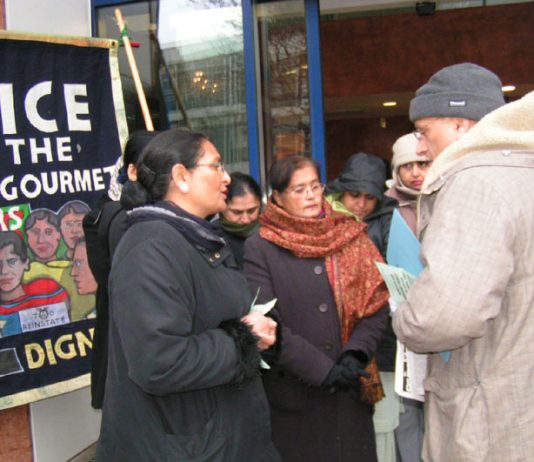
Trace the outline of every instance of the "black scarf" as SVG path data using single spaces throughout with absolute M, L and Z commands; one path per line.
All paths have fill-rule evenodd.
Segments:
M 128 222 L 129 226 L 139 222 L 158 220 L 164 221 L 172 226 L 176 229 L 190 242 L 211 251 L 216 251 L 221 249 L 226 243 L 223 236 L 221 227 L 216 223 L 211 223 L 203 219 L 189 213 L 172 203 L 167 201 L 161 201 L 154 204 L 136 208 L 128 213 Z

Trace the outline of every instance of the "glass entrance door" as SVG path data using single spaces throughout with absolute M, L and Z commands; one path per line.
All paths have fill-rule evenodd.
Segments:
M 323 149 L 315 143 L 323 141 L 322 104 L 312 107 L 309 102 L 313 100 L 314 88 L 319 94 L 318 100 L 322 103 L 322 86 L 314 86 L 313 76 L 320 81 L 320 65 L 310 70 L 310 54 L 320 63 L 318 40 L 314 48 L 310 48 L 310 4 L 317 4 L 304 0 L 286 0 L 273 2 L 257 2 L 254 9 L 255 41 L 256 98 L 258 122 L 260 166 L 263 181 L 269 168 L 275 160 L 292 155 L 303 155 L 315 158 L 322 167 L 324 163 Z M 315 114 L 320 114 L 320 127 L 316 130 L 313 123 Z M 318 29 L 318 13 L 314 19 Z

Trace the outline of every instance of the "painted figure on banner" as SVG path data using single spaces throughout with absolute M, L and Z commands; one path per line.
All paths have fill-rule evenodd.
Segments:
M 88 205 L 78 200 L 65 203 L 57 213 L 51 210 L 42 208 L 29 211 L 29 216 L 23 217 L 24 221 L 23 227 L 26 237 L 27 249 L 29 261 L 29 268 L 23 275 L 23 282 L 28 283 L 38 278 L 49 278 L 55 281 L 65 289 L 70 301 L 70 321 L 77 321 L 85 318 L 94 311 L 95 299 L 94 293 L 82 293 L 78 291 L 71 272 L 73 251 L 77 241 L 83 238 L 83 231 L 81 227 L 81 221 L 89 209 Z
M 82 221 L 84 217 L 90 210 L 89 206 L 83 202 L 78 200 L 74 200 L 66 203 L 62 206 L 58 212 L 58 217 L 60 224 L 60 231 L 67 248 L 64 258 L 72 259 L 75 247 L 79 240 L 84 236 L 83 232 Z
M 27 239 L 27 243 L 32 256 L 35 261 L 45 264 L 56 259 L 58 249 L 60 245 L 61 237 L 60 225 L 58 217 L 53 211 L 46 209 L 38 209 L 31 212 L 25 223 L 25 228 Z
M 0 232 L 0 336 L 6 336 L 63 324 L 70 322 L 69 310 L 70 311 L 68 294 L 64 288 L 56 281 L 50 278 L 42 277 L 36 278 L 27 283 L 23 283 L 23 274 L 30 269 L 30 262 L 25 244 L 19 235 L 13 231 Z
M 95 295 L 97 290 L 98 285 L 91 271 L 88 260 L 86 240 L 83 238 L 79 240 L 74 249 L 73 259 L 70 273 L 76 286 L 77 292 L 81 295 Z M 95 307 L 88 315 L 96 315 Z

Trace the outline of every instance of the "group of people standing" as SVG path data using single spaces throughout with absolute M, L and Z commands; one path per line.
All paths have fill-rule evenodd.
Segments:
M 469 239 L 460 225 L 467 212 L 453 218 L 441 205 L 450 187 L 444 162 L 438 165 L 446 175 L 430 175 L 430 164 L 445 138 L 430 131 L 446 124 L 451 145 L 470 124 L 461 125 L 461 120 L 478 120 L 501 105 L 495 91 L 484 99 L 474 90 L 489 81 L 495 87 L 494 74 L 478 66 L 463 63 L 432 79 L 416 93 L 409 112 L 417 131 L 399 138 L 393 147 L 392 181 L 385 193 L 386 168 L 381 158 L 361 152 L 351 157 L 337 179 L 322 185 L 317 164 L 305 156 L 290 156 L 276 161 L 269 172 L 270 195 L 262 211 L 261 189 L 248 175 L 227 172 L 217 149 L 203 134 L 174 128 L 154 135 L 143 148 L 123 192 L 135 191 L 136 201 L 122 201 L 120 240 L 114 241 L 108 285 L 109 318 L 100 335 L 106 337 L 106 381 L 97 460 L 293 461 L 439 461 L 496 460 L 493 441 L 480 439 L 495 434 L 502 446 L 507 429 L 491 427 L 502 404 L 486 402 L 471 385 L 498 385 L 500 380 L 478 375 L 499 365 L 503 378 L 507 376 L 500 349 L 484 340 L 488 329 L 493 337 L 504 334 L 509 323 L 526 323 L 528 271 L 523 263 L 517 270 L 512 263 L 521 245 L 514 236 L 527 236 L 526 217 L 519 220 L 515 209 L 499 212 L 502 165 L 512 155 L 517 165 L 505 172 L 516 189 L 531 178 L 534 166 L 526 156 L 496 153 L 488 165 L 479 162 L 491 179 L 476 177 L 476 186 L 462 176 L 471 176 L 469 161 L 450 182 L 474 189 L 478 200 L 467 204 L 480 223 L 494 239 L 506 225 L 512 234 L 503 242 L 509 257 L 498 261 L 507 269 L 491 267 L 494 255 L 479 254 L 476 262 L 468 262 L 468 252 L 482 237 L 481 232 Z M 427 268 L 409 293 L 408 301 L 390 314 L 387 289 L 374 263 L 385 260 L 392 212 L 396 207 L 414 232 L 425 230 L 422 259 Z M 450 364 L 430 354 L 425 442 L 422 450 L 423 412 L 421 404 L 397 399 L 392 387 L 396 337 L 414 351 L 430 353 L 453 349 Z M 507 425 L 517 430 L 518 453 L 525 454 L 532 441 L 522 444 L 528 423 L 506 418 Z M 477 432 L 475 414 L 462 424 L 470 396 L 478 399 L 477 413 L 490 433 Z M 445 99 L 465 98 L 464 104 L 452 105 L 461 112 L 439 112 Z M 508 307 L 523 296 L 521 320 L 509 318 Z M 424 222 L 423 229 L 415 211 L 419 195 L 426 194 Z M 448 229 L 454 246 L 441 248 L 438 239 Z M 528 350 L 524 345 L 506 345 L 517 359 Z M 491 285 L 487 291 L 469 282 L 481 276 Z M 471 78 L 480 78 L 462 93 L 455 90 Z M 522 387 L 510 384 L 509 406 Z M 486 444 L 485 458 L 476 458 L 475 446 Z M 479 355 L 476 366 L 469 363 L 469 350 Z M 439 227 L 428 217 L 439 214 Z M 485 147 L 480 137 L 472 142 L 478 147 Z M 482 187 L 492 185 L 486 196 Z M 477 317 L 479 304 L 485 312 Z

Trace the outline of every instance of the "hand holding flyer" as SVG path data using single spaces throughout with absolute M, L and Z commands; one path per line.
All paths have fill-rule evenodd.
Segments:
M 259 293 L 259 289 L 251 304 L 250 312 L 259 312 L 264 315 L 270 311 L 275 305 L 278 299 L 275 298 L 264 304 L 255 304 Z M 270 369 L 270 366 L 263 360 L 260 361 L 260 366 L 265 369 Z

